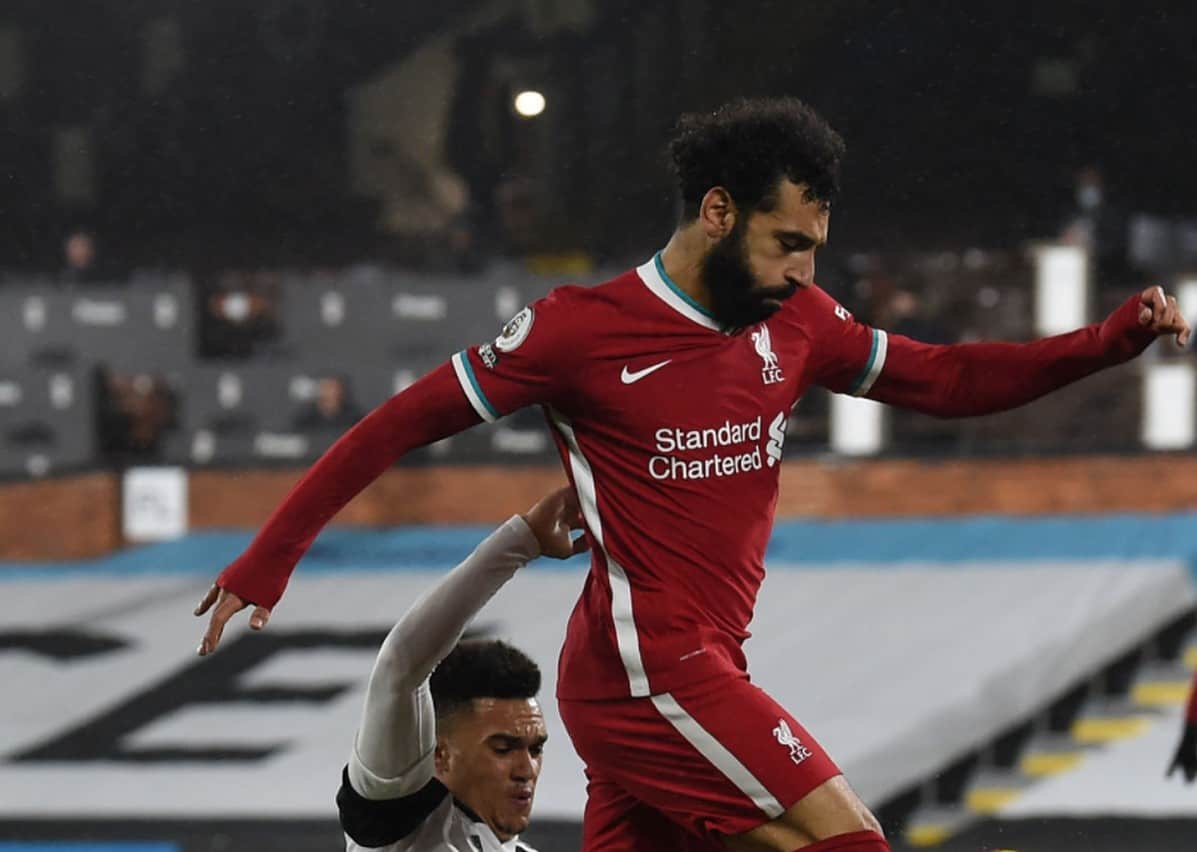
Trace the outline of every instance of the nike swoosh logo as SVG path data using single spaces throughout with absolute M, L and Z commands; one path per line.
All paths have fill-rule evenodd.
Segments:
M 670 359 L 634 372 L 630 372 L 625 364 L 621 374 L 621 381 L 626 385 L 632 384 L 644 378 L 654 372 L 671 363 Z

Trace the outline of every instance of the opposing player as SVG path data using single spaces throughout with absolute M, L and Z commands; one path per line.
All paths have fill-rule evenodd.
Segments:
M 1182 728 L 1181 737 L 1167 772 L 1167 777 L 1171 777 L 1174 772 L 1179 770 L 1187 784 L 1197 780 L 1197 676 L 1195 676 L 1191 689 Z
M 795 98 L 738 101 L 712 113 L 683 117 L 671 148 L 683 204 L 682 219 L 664 249 L 643 265 L 595 288 L 562 287 L 520 312 L 493 342 L 469 348 L 363 419 L 308 472 L 244 553 L 221 574 L 208 600 L 220 597 L 200 651 L 213 650 L 230 615 L 253 602 L 251 625 L 263 625 L 297 561 L 332 515 L 405 451 L 530 405 L 542 405 L 580 502 L 593 555 L 590 574 L 570 619 L 559 666 L 558 706 L 589 778 L 584 850 L 707 849 L 866 852 L 888 849 L 875 820 L 816 741 L 791 714 L 749 681 L 742 647 L 762 580 L 789 411 L 812 384 L 949 418 L 1007 410 L 1141 352 L 1158 334 L 1189 335 L 1172 299 L 1155 287 L 1135 296 L 1100 324 L 1027 344 L 927 345 L 863 325 L 814 284 L 814 255 L 826 240 L 844 146 L 837 133 Z M 832 633 L 825 646 L 804 653 L 836 653 Z
M 471 619 L 519 568 L 540 554 L 562 558 L 582 550 L 585 540 L 571 541 L 570 530 L 581 526 L 576 497 L 569 487 L 543 498 L 524 515 L 511 518 L 412 607 L 385 638 L 371 674 L 362 719 L 336 801 L 349 850 L 384 849 L 390 852 L 433 852 L 470 849 L 479 852 L 534 852 L 517 837 L 527 826 L 547 735 L 537 696 L 541 677 L 536 664 L 520 651 L 500 641 L 459 640 Z

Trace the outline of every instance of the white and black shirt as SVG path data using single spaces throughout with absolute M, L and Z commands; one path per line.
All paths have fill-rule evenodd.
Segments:
M 388 852 L 504 852 L 537 852 L 533 848 L 515 838 L 504 843 L 499 840 L 489 826 L 453 797 L 440 781 L 433 779 L 417 793 L 397 799 L 385 800 L 367 800 L 352 788 L 346 767 L 337 800 L 342 826 L 346 835 L 348 852 L 363 850 L 384 850 Z
M 517 838 L 501 843 L 490 827 L 450 794 L 444 784 L 434 778 L 435 716 L 428 680 L 433 669 L 454 647 L 472 618 L 517 570 L 539 554 L 539 542 L 525 522 L 516 515 L 481 543 L 474 552 L 412 606 L 383 642 L 369 682 L 361 724 L 336 798 L 347 851 L 378 850 L 385 852 L 536 852 Z

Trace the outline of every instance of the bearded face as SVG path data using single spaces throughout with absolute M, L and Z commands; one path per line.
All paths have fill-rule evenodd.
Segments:
M 711 249 L 702 262 L 702 280 L 711 296 L 712 313 L 723 326 L 738 328 L 750 326 L 767 319 L 780 309 L 781 303 L 796 292 L 797 284 L 791 281 L 778 285 L 768 285 L 759 281 L 751 268 L 746 238 L 747 217 L 741 217 L 736 223 L 731 232 Z

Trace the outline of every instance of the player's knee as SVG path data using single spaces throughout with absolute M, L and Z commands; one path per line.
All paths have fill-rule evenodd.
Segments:
M 884 833 L 879 822 L 866 806 L 859 801 L 851 805 L 837 810 L 824 813 L 814 820 L 807 819 L 801 824 L 791 824 L 795 827 L 802 829 L 817 842 L 829 841 L 851 835 L 872 834 L 884 838 Z
M 799 847 L 791 852 L 890 852 L 890 846 L 878 829 L 857 831 L 830 837 L 805 846 Z
M 880 823 L 842 775 L 833 778 L 818 787 L 790 808 L 781 818 L 790 825 L 802 831 L 815 841 L 862 832 L 872 832 L 880 836 L 884 835 Z
M 847 852 L 871 852 L 888 848 L 880 824 L 865 804 L 861 801 L 842 776 L 837 776 L 817 787 L 776 819 L 736 838 L 746 841 L 743 845 L 733 841 L 727 844 L 732 850 L 770 848 L 782 852 L 792 852 L 797 849 L 821 852 L 826 849 Z M 853 843 L 866 845 L 847 845 Z
M 814 808 L 806 808 L 802 816 L 807 828 L 811 828 L 816 840 L 857 832 L 872 832 L 884 836 L 881 825 L 868 807 L 841 776 L 824 786 L 824 791 L 833 794 Z M 804 801 L 809 805 L 815 804 L 812 797 Z
M 869 809 L 862 804 L 860 811 L 864 821 L 864 831 L 871 831 L 884 838 L 884 832 L 880 823 Z

